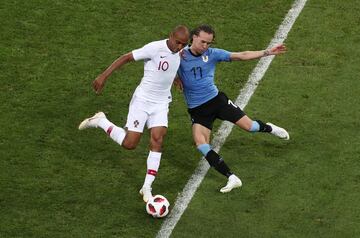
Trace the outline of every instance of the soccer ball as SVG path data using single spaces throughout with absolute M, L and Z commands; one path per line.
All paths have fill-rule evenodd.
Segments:
M 162 218 L 166 216 L 169 212 L 169 208 L 170 204 L 166 198 L 164 196 L 160 195 L 156 195 L 151 198 L 150 198 L 146 204 L 146 210 L 148 214 L 153 216 L 155 218 Z

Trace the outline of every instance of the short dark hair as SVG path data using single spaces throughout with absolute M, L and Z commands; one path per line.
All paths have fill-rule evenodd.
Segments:
M 207 32 L 205 33 L 211 34 L 213 35 L 213 39 L 215 39 L 215 32 L 211 25 L 203 24 L 201 25 L 200 25 L 192 30 L 191 29 L 190 36 L 190 42 L 192 42 L 192 39 L 194 35 L 199 36 L 199 33 L 202 31 Z
M 188 28 L 184 25 L 178 25 L 172 30 L 172 34 L 175 34 L 177 32 L 187 33 L 189 32 Z

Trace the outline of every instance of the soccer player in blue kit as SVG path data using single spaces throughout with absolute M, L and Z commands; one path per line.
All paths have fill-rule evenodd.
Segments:
M 214 41 L 215 33 L 212 27 L 208 25 L 200 25 L 192 31 L 190 37 L 191 45 L 183 49 L 182 57 L 178 73 L 179 78 L 175 83 L 184 93 L 185 98 L 192 121 L 192 131 L 194 141 L 198 149 L 212 167 L 228 178 L 227 185 L 219 190 L 223 193 L 229 192 L 233 189 L 241 186 L 242 182 L 236 175 L 232 173 L 220 155 L 213 150 L 210 145 L 210 138 L 211 132 L 215 119 L 227 120 L 235 124 L 246 131 L 253 132 L 266 132 L 285 140 L 289 140 L 289 135 L 286 130 L 271 123 L 265 123 L 259 120 L 252 120 L 222 92 L 219 91 L 214 82 L 214 77 L 216 64 L 223 61 L 227 62 L 234 61 L 258 59 L 265 56 L 282 54 L 286 51 L 286 47 L 282 44 L 267 50 L 256 51 L 230 52 L 222 49 L 210 48 L 211 43 Z

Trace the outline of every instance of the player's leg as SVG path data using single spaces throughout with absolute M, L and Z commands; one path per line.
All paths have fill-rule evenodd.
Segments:
M 139 142 L 146 122 L 148 117 L 146 110 L 146 105 L 140 100 L 133 98 L 130 103 L 126 126 L 127 130 L 126 132 L 123 128 L 117 126 L 106 118 L 105 114 L 102 112 L 97 113 L 92 117 L 86 119 L 79 125 L 79 129 L 82 130 L 88 128 L 95 128 L 99 127 L 103 129 L 109 136 L 113 140 L 124 148 L 130 150 L 135 149 Z
M 211 130 L 199 124 L 193 124 L 192 128 L 194 141 L 198 149 L 203 155 L 210 165 L 210 166 L 215 168 L 218 172 L 222 174 L 228 178 L 228 182 L 226 186 L 219 190 L 224 193 L 229 192 L 233 189 L 241 186 L 242 184 L 241 180 L 235 175 L 231 172 L 225 161 L 221 158 L 219 154 L 212 149 L 209 143 L 210 141 Z
M 140 191 L 140 193 L 143 197 L 143 201 L 147 202 L 150 197 L 152 197 L 152 185 L 157 175 L 159 169 L 162 153 L 162 149 L 163 141 L 167 132 L 168 120 L 167 116 L 168 112 L 168 104 L 159 104 L 161 105 L 155 104 L 156 110 L 152 113 L 150 115 L 147 122 L 147 125 L 150 130 L 150 149 L 147 160 L 147 168 L 143 186 Z
M 156 127 L 150 128 L 150 150 L 156 152 L 161 152 L 164 139 L 167 132 L 167 127 L 163 126 L 160 126 Z
M 252 120 L 236 105 L 224 94 L 222 94 L 223 100 L 225 102 L 221 108 L 217 116 L 218 118 L 232 122 L 241 128 L 247 131 L 252 132 L 265 132 L 270 133 L 280 138 L 287 140 L 289 139 L 289 135 L 286 130 L 271 123 L 266 123 L 266 124 L 259 120 Z
M 129 150 L 135 149 L 139 143 L 146 123 L 149 117 L 149 115 L 147 109 L 148 108 L 147 103 L 140 99 L 135 96 L 134 96 L 131 101 L 129 106 L 129 110 L 126 123 L 125 128 L 127 128 L 127 132 L 122 144 L 123 147 Z
M 122 128 L 117 126 L 106 118 L 105 114 L 102 112 L 98 112 L 93 116 L 82 121 L 79 126 L 79 130 L 83 130 L 89 128 L 95 128 L 99 127 L 103 129 L 114 141 L 120 145 L 122 145 L 122 143 L 125 137 L 126 133 L 126 131 Z
M 250 132 L 266 132 L 270 133 L 272 130 L 271 126 L 268 125 L 259 120 L 256 120 L 254 121 L 247 116 L 248 115 L 245 115 L 235 122 L 235 124 L 244 130 Z
M 122 143 L 122 147 L 126 149 L 131 150 L 135 149 L 139 143 L 142 135 L 142 132 L 132 131 L 128 129 L 125 137 Z
M 217 152 L 213 151 L 210 145 L 210 137 L 213 123 L 218 116 L 217 114 L 219 110 L 227 104 L 226 95 L 224 98 L 224 94 L 220 92 L 216 97 L 205 103 L 197 107 L 188 110 L 193 124 L 192 128 L 193 138 L 196 145 L 198 149 L 211 166 L 215 168 L 218 172 L 222 174 L 228 178 L 228 185 L 224 191 L 224 187 L 219 191 L 224 192 L 228 192 L 237 187 L 241 187 L 241 180 L 232 173 L 227 165 Z
M 287 131 L 283 128 L 277 126 L 271 123 L 264 123 L 260 120 L 252 120 L 247 116 L 246 115 L 236 121 L 236 125 L 245 130 L 251 132 L 263 132 L 270 133 L 282 139 L 288 140 L 289 139 L 289 135 Z

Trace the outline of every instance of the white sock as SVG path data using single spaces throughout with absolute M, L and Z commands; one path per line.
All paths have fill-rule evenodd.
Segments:
M 105 118 L 104 118 L 100 120 L 99 119 L 98 126 L 101 128 L 117 143 L 120 145 L 122 145 L 122 143 L 125 137 L 126 133 L 127 132 L 123 129 L 119 127 L 118 127 L 107 119 Z
M 161 156 L 161 152 L 156 152 L 150 151 L 147 160 L 147 171 L 143 187 L 151 187 L 153 182 L 154 182 L 158 170 L 160 165 Z
M 109 127 L 115 125 L 106 118 L 101 118 L 98 123 L 98 126 L 104 130 L 106 133 Z

